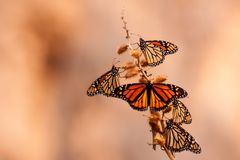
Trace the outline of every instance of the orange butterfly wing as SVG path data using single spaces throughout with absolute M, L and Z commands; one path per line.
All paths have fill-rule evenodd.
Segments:
M 177 53 L 178 48 L 176 45 L 170 42 L 165 41 L 161 40 L 158 40 L 146 41 L 141 38 L 140 39 L 140 45 L 139 43 L 140 48 L 142 51 L 146 60 L 147 61 L 149 66 L 154 66 L 158 65 L 164 61 L 166 55 L 175 53 L 176 51 Z
M 150 106 L 149 104 L 150 109 L 154 111 L 158 111 L 163 109 L 166 108 L 169 103 L 174 99 L 183 98 L 187 96 L 187 92 L 183 89 L 177 86 L 170 84 L 159 83 L 155 83 L 151 85 L 153 86 L 152 87 L 150 97 Z
M 175 98 L 182 98 L 187 96 L 187 92 L 185 91 L 181 88 L 171 84 L 155 83 L 153 84 L 149 82 L 150 83 L 144 84 L 146 83 L 138 83 L 128 84 L 115 88 L 112 95 L 111 96 L 123 99 L 123 100 L 127 101 L 132 108 L 140 111 L 147 110 L 148 106 L 150 109 L 154 111 L 158 111 L 163 109 Z
M 146 44 L 149 45 L 153 45 L 153 47 L 158 47 L 160 51 L 161 52 L 165 55 L 169 54 L 173 54 L 173 53 L 177 52 L 178 48 L 176 45 L 170 42 L 165 41 L 161 40 L 155 40 L 153 41 L 146 41 Z
M 107 96 L 109 96 L 115 88 L 119 86 L 120 85 L 119 78 L 119 68 L 114 66 L 112 66 L 112 69 L 104 74 L 94 81 L 88 89 L 87 91 L 87 95 L 89 96 L 93 96 L 97 94 L 103 94 Z
M 110 76 L 111 75 L 111 71 L 109 71 L 107 72 L 93 82 L 89 88 L 88 87 L 87 94 L 89 96 L 93 96 L 97 94 L 102 94 L 102 89 L 101 91 L 102 86 L 101 85 L 106 77 Z
M 129 84 L 123 85 L 119 87 L 117 87 L 114 91 L 112 95 L 114 97 L 120 98 L 128 102 L 130 106 L 134 109 L 142 111 L 147 109 L 148 105 L 147 100 L 148 97 L 146 88 L 146 84 L 142 83 L 132 83 L 134 84 Z

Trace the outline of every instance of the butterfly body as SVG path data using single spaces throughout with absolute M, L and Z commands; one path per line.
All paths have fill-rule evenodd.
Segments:
M 145 50 L 147 46 L 146 41 L 141 38 L 139 40 L 140 44 L 139 45 L 141 50 L 144 51 Z
M 139 46 L 144 55 L 144 56 L 147 61 L 149 66 L 154 66 L 158 65 L 164 61 L 166 55 L 175 53 L 176 51 L 177 53 L 178 48 L 176 45 L 170 42 L 165 41 L 161 40 L 155 40 L 145 41 L 144 39 L 140 38 L 139 41 Z
M 110 71 L 107 72 L 94 81 L 88 89 L 87 91 L 87 95 L 89 96 L 93 96 L 97 94 L 103 94 L 107 96 L 109 96 L 116 87 L 120 85 L 119 78 L 119 67 L 117 67 L 113 65 Z
M 181 88 L 177 86 L 171 84 L 157 83 L 153 83 L 149 82 L 147 83 L 136 83 L 123 85 L 116 88 L 113 92 L 111 96 L 119 98 L 124 100 L 128 102 L 132 108 L 138 110 L 142 111 L 147 110 L 149 106 L 151 111 L 159 111 L 165 108 L 173 99 L 178 98 L 182 98 L 187 96 L 187 92 Z

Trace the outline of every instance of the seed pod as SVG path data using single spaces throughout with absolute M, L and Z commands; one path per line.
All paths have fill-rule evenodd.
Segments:
M 135 76 L 138 75 L 139 72 L 140 71 L 135 68 L 128 70 L 126 74 L 125 73 L 125 78 L 130 78 Z
M 141 76 L 141 78 L 139 80 L 140 83 L 147 83 L 148 81 L 145 77 Z
M 146 59 L 142 59 L 140 62 L 140 65 L 143 67 L 147 67 L 148 65 L 148 61 L 147 63 Z
M 133 63 L 135 62 L 130 61 L 126 63 L 126 66 L 124 66 L 125 71 L 126 70 L 135 68 L 137 66 Z
M 159 112 L 157 112 L 151 111 L 151 116 L 150 114 L 149 119 L 154 120 L 160 120 L 160 116 Z
M 128 46 L 127 44 L 122 44 L 119 48 L 118 46 L 117 52 L 119 55 L 124 53 L 126 50 L 127 52 Z
M 165 138 L 162 134 L 161 135 L 158 131 L 155 136 L 153 138 L 154 142 L 155 142 L 161 146 L 161 147 L 165 145 L 166 140 L 166 136 Z
M 155 77 L 153 82 L 156 83 L 160 83 L 166 81 L 167 77 L 162 75 L 157 76 L 156 79 Z
M 136 49 L 135 49 L 131 51 L 131 56 L 138 59 L 141 55 L 142 54 L 140 50 Z
M 160 145 L 162 148 L 165 144 L 166 140 L 164 136 L 161 131 L 160 124 L 160 116 L 159 112 L 151 112 L 151 114 L 148 118 L 148 121 L 151 128 L 152 136 L 153 143 L 152 146 L 153 144 L 153 149 L 156 150 L 156 145 Z

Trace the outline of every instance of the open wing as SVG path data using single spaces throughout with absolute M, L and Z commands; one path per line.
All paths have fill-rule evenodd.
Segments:
M 146 84 L 142 83 L 134 83 L 132 84 L 128 84 L 120 86 L 116 88 L 111 96 L 119 98 L 124 100 L 128 102 L 130 106 L 134 109 L 142 111 L 147 109 L 148 105 L 148 97 L 146 88 Z
M 175 53 L 176 51 L 177 53 L 178 48 L 176 45 L 170 42 L 165 41 L 161 40 L 158 40 L 146 41 L 141 38 L 140 39 L 140 48 L 142 51 L 146 60 L 147 60 L 149 66 L 155 66 L 163 62 L 165 58 L 166 55 Z
M 179 98 L 183 98 L 187 96 L 187 92 L 183 89 L 177 86 L 170 84 L 158 83 L 154 83 L 153 85 L 152 83 L 152 88 L 150 98 L 150 109 L 154 111 L 158 111 L 163 109 L 166 108 L 169 103 L 175 99 Z
M 93 96 L 97 94 L 103 94 L 107 96 L 108 96 L 112 93 L 114 89 L 120 85 L 119 78 L 119 68 L 114 66 L 113 66 L 111 70 L 107 72 L 94 81 L 88 89 L 87 91 L 87 95 L 89 96 Z

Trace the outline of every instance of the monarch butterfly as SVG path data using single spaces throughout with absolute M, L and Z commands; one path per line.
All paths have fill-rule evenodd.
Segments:
M 173 99 L 178 98 L 183 98 L 187 96 L 187 92 L 183 89 L 177 86 L 171 84 L 157 83 L 151 83 L 150 81 L 146 83 L 136 83 L 123 85 L 116 88 L 114 90 L 111 96 L 115 97 L 120 98 L 128 102 L 130 106 L 134 109 L 142 111 L 146 110 L 149 106 L 151 111 L 159 111 L 165 108 Z
M 172 119 L 171 119 L 166 122 L 167 125 L 164 132 L 166 139 L 165 146 L 170 150 L 174 152 L 180 152 L 184 150 L 188 150 L 192 152 L 197 154 L 201 153 L 201 148 L 200 146 L 191 135 L 180 126 L 172 121 L 174 120 Z
M 94 81 L 88 89 L 87 91 L 87 95 L 89 96 L 93 96 L 97 94 L 103 94 L 107 96 L 108 96 L 112 93 L 113 89 L 120 85 L 119 78 L 119 70 L 120 68 L 113 65 L 111 70 L 107 72 Z
M 173 122 L 179 124 L 185 123 L 186 124 L 190 124 L 192 121 L 191 115 L 187 108 L 186 107 L 182 102 L 178 100 L 174 100 L 171 104 L 173 107 L 173 112 L 172 110 L 173 118 Z
M 147 61 L 149 66 L 154 66 L 158 65 L 164 61 L 166 55 L 175 53 L 176 51 L 177 53 L 178 48 L 176 45 L 170 42 L 165 41 L 161 40 L 157 40 L 145 41 L 145 40 L 141 38 L 139 39 L 140 45 L 139 43 L 140 48 L 143 53 L 145 58 Z

